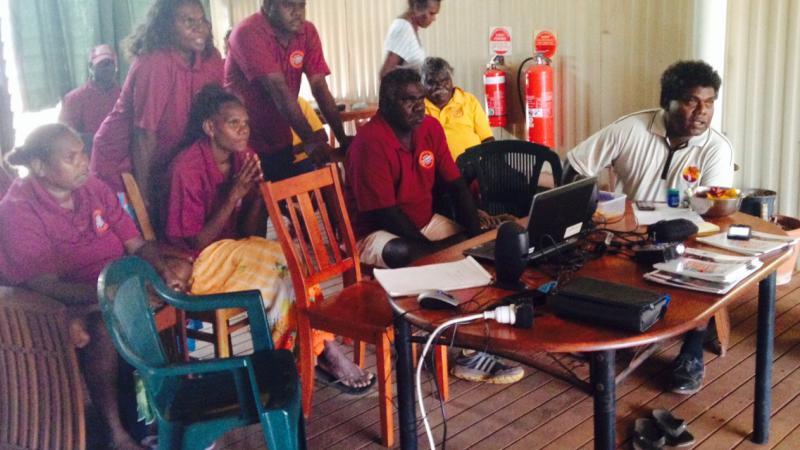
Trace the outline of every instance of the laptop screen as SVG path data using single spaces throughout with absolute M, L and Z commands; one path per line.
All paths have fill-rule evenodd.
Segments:
M 591 177 L 539 193 L 532 200 L 528 219 L 529 253 L 548 247 L 557 245 L 572 237 L 577 236 L 583 229 L 591 218 L 593 208 L 591 204 L 592 195 L 595 190 L 597 177 Z

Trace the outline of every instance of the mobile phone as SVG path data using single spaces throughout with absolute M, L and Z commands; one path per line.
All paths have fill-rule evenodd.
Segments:
M 635 201 L 636 206 L 638 210 L 643 211 L 654 211 L 655 209 L 655 205 L 653 201 L 647 201 L 637 200 L 639 201 Z
M 751 227 L 746 225 L 736 224 L 730 226 L 728 230 L 727 237 L 728 239 L 743 240 L 749 240 L 751 236 Z

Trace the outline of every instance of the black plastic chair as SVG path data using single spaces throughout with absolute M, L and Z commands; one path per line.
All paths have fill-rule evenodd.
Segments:
M 560 186 L 562 177 L 562 166 L 558 154 L 544 146 L 520 140 L 505 140 L 485 143 L 470 148 L 457 158 L 456 162 L 467 184 L 477 181 L 480 195 L 478 207 L 492 215 L 503 214 L 511 214 L 519 217 L 528 216 L 532 196 L 545 189 L 538 186 L 540 174 L 545 163 L 550 165 L 555 186 Z

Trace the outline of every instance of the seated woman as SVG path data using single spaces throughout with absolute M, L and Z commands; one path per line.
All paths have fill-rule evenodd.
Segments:
M 217 85 L 207 85 L 197 95 L 193 103 L 186 134 L 181 143 L 182 150 L 171 163 L 165 235 L 170 242 L 188 249 L 198 255 L 193 268 L 191 292 L 198 295 L 248 289 L 259 289 L 263 296 L 275 347 L 291 349 L 294 345 L 295 326 L 290 321 L 293 316 L 290 311 L 294 299 L 291 281 L 279 243 L 260 237 L 266 235 L 266 209 L 257 189 L 262 177 L 258 156 L 247 147 L 250 130 L 248 114 L 240 100 Z M 363 392 L 375 382 L 373 374 L 364 371 L 347 358 L 331 334 L 319 332 L 314 335 L 318 366 L 328 378 L 338 380 L 337 386 L 350 392 Z
M 0 264 L 0 278 L 15 285 L 20 285 L 57 299 L 69 307 L 71 316 L 81 318 L 70 325 L 73 341 L 84 348 L 79 351 L 83 373 L 93 402 L 106 421 L 110 431 L 111 447 L 118 449 L 142 449 L 123 428 L 120 419 L 117 400 L 117 355 L 101 318 L 96 296 L 98 275 L 108 263 L 127 254 L 139 255 L 152 263 L 172 288 L 183 289 L 186 284 L 168 266 L 155 244 L 143 240 L 131 218 L 123 211 L 114 193 L 103 182 L 88 176 L 88 159 L 79 136 L 66 125 L 52 124 L 39 127 L 29 135 L 24 145 L 15 149 L 7 158 L 9 164 L 28 167 L 31 176 L 15 181 L 0 204 L 0 257 L 6 260 Z M 90 338 L 88 344 L 80 326 L 83 320 Z

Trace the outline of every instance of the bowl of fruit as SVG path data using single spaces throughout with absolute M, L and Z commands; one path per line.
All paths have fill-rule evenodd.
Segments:
M 739 189 L 727 187 L 709 186 L 702 186 L 695 189 L 692 195 L 689 197 L 691 208 L 699 214 L 705 217 L 710 218 L 722 217 L 730 215 L 739 210 L 742 196 Z

